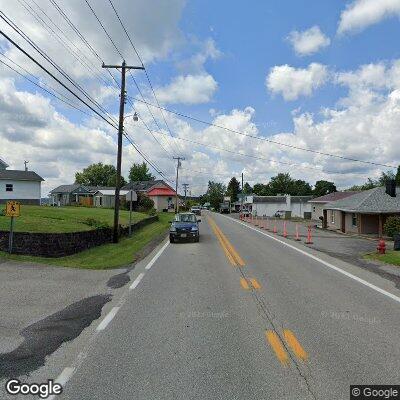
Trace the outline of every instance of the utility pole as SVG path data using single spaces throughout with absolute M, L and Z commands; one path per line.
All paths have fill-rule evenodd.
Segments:
M 114 214 L 113 239 L 113 243 L 118 243 L 119 237 L 119 219 L 120 197 L 121 175 L 122 151 L 122 143 L 124 115 L 125 98 L 126 94 L 125 86 L 126 76 L 126 70 L 135 69 L 139 69 L 143 70 L 145 67 L 127 66 L 125 60 L 123 60 L 122 65 L 108 65 L 102 64 L 102 68 L 110 69 L 111 68 L 121 70 L 121 81 L 120 104 L 119 116 L 118 137 L 117 163 L 115 197 Z
M 244 187 L 243 183 L 244 175 L 242 171 L 241 178 L 241 186 L 242 190 L 241 197 L 241 213 L 243 213 L 243 205 Z
M 187 189 L 189 185 L 188 183 L 183 183 L 182 185 L 184 189 L 185 207 L 187 205 L 186 203 L 187 193 Z
M 173 157 L 174 160 L 177 160 L 176 177 L 176 188 L 175 209 L 175 213 L 178 213 L 179 211 L 178 190 L 178 186 L 179 172 L 179 168 L 181 165 L 181 160 L 185 160 L 185 158 L 181 157 Z

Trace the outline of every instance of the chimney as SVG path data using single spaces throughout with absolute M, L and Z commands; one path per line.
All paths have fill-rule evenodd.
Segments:
M 396 181 L 394 180 L 388 180 L 386 183 L 386 194 L 387 194 L 392 197 L 396 197 Z

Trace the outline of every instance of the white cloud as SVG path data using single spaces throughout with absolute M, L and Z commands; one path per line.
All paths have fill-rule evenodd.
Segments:
M 349 4 L 341 14 L 338 29 L 338 33 L 342 33 L 362 30 L 369 26 L 377 23 L 386 18 L 394 15 L 396 16 L 400 16 L 400 0 L 356 0 Z
M 271 69 L 269 74 L 266 79 L 266 87 L 273 93 L 281 94 L 285 100 L 295 100 L 301 96 L 310 96 L 313 92 L 313 91 L 321 86 L 326 82 L 328 75 L 328 71 L 326 66 L 316 63 L 311 63 L 306 69 L 296 68 L 286 65 L 276 66 Z
M 208 74 L 201 74 L 199 75 L 193 75 L 179 76 L 173 79 L 167 86 L 157 89 L 157 95 L 160 101 L 164 103 L 173 103 L 196 104 L 205 103 L 209 102 L 217 89 L 218 85 L 212 76 Z
M 314 26 L 309 29 L 301 32 L 297 31 L 293 31 L 289 34 L 288 39 L 291 43 L 295 51 L 298 55 L 303 56 L 313 54 L 317 52 L 321 49 L 330 45 L 330 39 L 323 34 L 318 26 Z

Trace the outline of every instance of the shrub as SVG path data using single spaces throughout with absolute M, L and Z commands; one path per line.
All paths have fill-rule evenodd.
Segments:
M 145 195 L 141 193 L 138 193 L 138 206 L 137 208 L 139 212 L 147 212 L 154 208 L 154 201 Z
M 97 229 L 103 228 L 107 228 L 109 227 L 108 223 L 94 219 L 89 217 L 82 220 L 80 222 L 86 225 L 93 227 Z
M 157 212 L 155 208 L 154 207 L 152 208 L 148 211 L 148 215 L 153 216 L 157 214 Z
M 400 234 L 400 217 L 396 216 L 392 216 L 388 217 L 384 225 L 384 231 L 386 235 L 392 237 L 396 234 Z
M 6 214 L 6 210 L 4 209 L 0 209 L 0 216 L 5 216 Z

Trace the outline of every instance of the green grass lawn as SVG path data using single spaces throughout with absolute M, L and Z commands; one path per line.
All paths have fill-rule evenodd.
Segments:
M 113 209 L 78 207 L 58 207 L 21 205 L 21 216 L 15 219 L 15 231 L 26 232 L 50 232 L 48 233 L 86 231 L 95 228 L 82 222 L 88 218 L 92 218 L 112 226 L 113 222 Z M 10 226 L 10 218 L 5 216 L 0 216 L 0 230 L 9 230 Z M 120 214 L 120 223 L 125 226 L 129 221 L 129 212 L 121 209 Z M 134 222 L 138 221 L 146 217 L 146 214 L 138 213 L 133 213 L 132 218 Z
M 110 269 L 128 265 L 137 259 L 138 253 L 155 238 L 165 236 L 169 226 L 169 220 L 172 219 L 171 214 L 165 213 L 160 213 L 158 221 L 147 226 L 134 233 L 131 238 L 122 238 L 118 244 L 108 244 L 100 246 L 69 256 L 57 258 L 50 258 L 8 254 L 4 252 L 0 252 L 0 257 L 13 260 L 21 261 L 76 268 L 89 269 Z
M 364 257 L 368 259 L 381 261 L 387 264 L 390 264 L 400 266 L 400 251 L 387 251 L 386 254 L 381 255 L 381 254 L 374 253 L 366 254 Z

